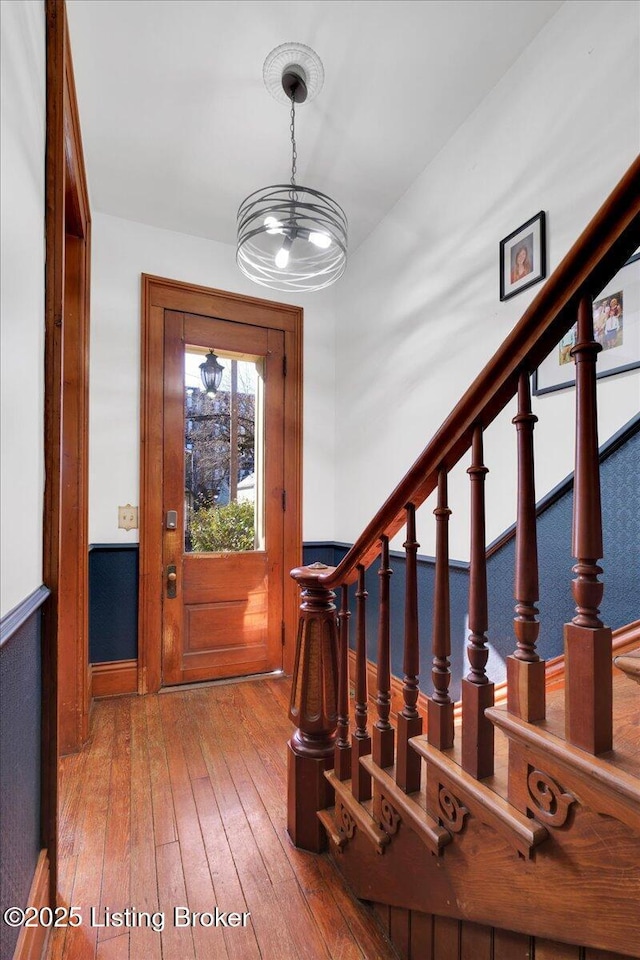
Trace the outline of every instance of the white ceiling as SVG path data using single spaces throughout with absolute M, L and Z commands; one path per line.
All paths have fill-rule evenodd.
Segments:
M 262 63 L 272 48 L 286 41 L 301 41 L 316 50 L 325 65 L 325 85 L 317 98 L 297 110 L 298 182 L 326 192 L 343 205 L 350 221 L 350 244 L 352 251 L 373 229 L 561 5 L 561 0 L 376 0 L 306 0 L 302 3 L 282 0 L 66 0 L 92 209 L 113 215 L 228 243 L 235 243 L 235 218 L 239 202 L 256 188 L 289 180 L 290 150 L 288 109 L 269 96 L 262 82 Z

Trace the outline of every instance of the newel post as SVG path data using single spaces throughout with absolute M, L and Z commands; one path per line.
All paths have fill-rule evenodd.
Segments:
M 337 680 L 338 676 L 336 607 L 333 602 L 336 595 L 319 582 L 319 578 L 333 570 L 320 562 L 294 569 L 291 574 L 302 590 L 296 653 L 289 716 L 297 728 L 288 744 L 288 831 L 295 845 L 313 852 L 321 852 L 326 841 L 325 834 L 316 813 L 331 804 L 331 789 L 324 775 L 325 770 L 333 768 L 337 715 Z

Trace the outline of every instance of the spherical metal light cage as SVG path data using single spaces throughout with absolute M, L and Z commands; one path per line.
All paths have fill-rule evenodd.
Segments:
M 345 272 L 347 257 L 348 222 L 344 211 L 334 200 L 319 191 L 299 185 L 282 184 L 265 187 L 249 195 L 240 205 L 237 218 L 237 262 L 240 269 L 250 280 L 267 287 L 284 292 L 308 292 L 323 289 L 336 281 Z M 286 266 L 277 266 L 276 257 L 283 248 L 287 251 Z

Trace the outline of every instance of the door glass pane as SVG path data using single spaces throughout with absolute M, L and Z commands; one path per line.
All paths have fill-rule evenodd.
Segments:
M 239 552 L 265 549 L 263 514 L 263 415 L 264 401 L 263 358 L 240 356 L 214 351 L 224 369 L 219 387 L 215 393 L 206 394 L 199 369 L 208 351 L 202 347 L 186 346 L 185 351 L 184 413 L 185 459 L 185 552 Z

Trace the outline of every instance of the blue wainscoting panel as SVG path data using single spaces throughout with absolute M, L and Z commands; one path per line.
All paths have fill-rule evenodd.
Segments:
M 0 792 L 0 821 L 2 832 L 0 859 L 0 916 L 8 906 L 25 907 L 41 847 L 40 811 L 41 739 L 41 609 L 33 605 L 28 598 L 19 608 L 30 608 L 28 617 L 14 616 L 18 608 L 3 618 L 3 625 L 13 620 L 17 627 L 9 632 L 0 649 L 0 776 L 2 788 Z M 0 922 L 0 957 L 10 959 L 13 955 L 19 931 Z M 39 600 L 44 600 L 49 593 L 41 587 Z
M 640 431 L 609 456 L 602 466 L 601 483 L 604 540 L 603 577 L 605 588 L 602 606 L 602 619 L 614 629 L 640 618 Z
M 138 544 L 95 544 L 90 547 L 89 560 L 89 656 L 91 664 L 137 658 L 138 648 L 137 636 L 138 624 Z

